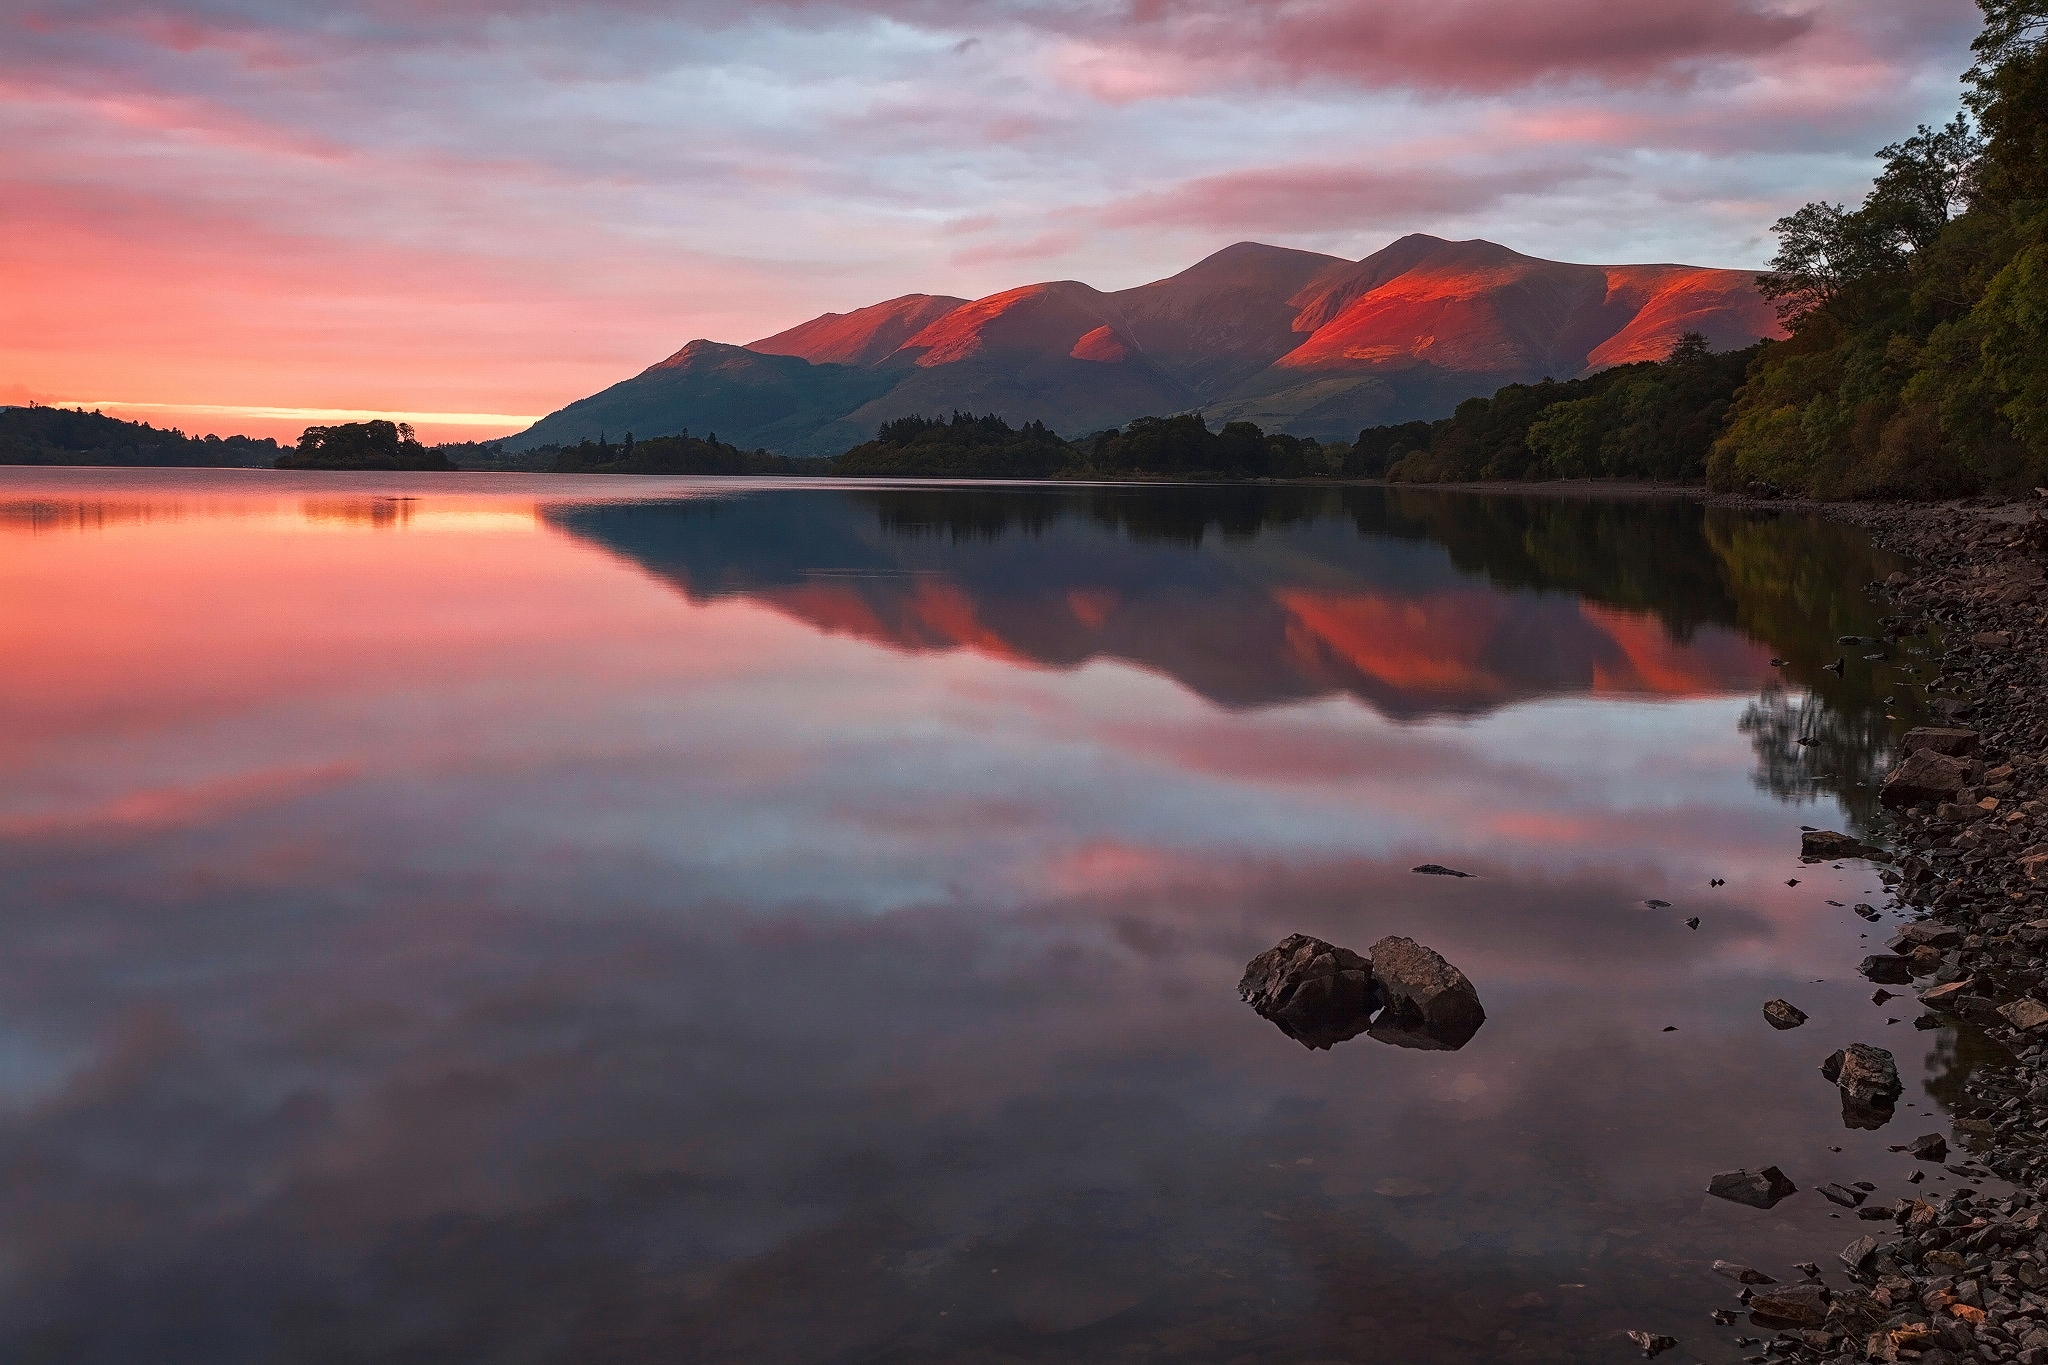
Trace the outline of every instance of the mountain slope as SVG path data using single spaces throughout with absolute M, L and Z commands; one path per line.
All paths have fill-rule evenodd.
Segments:
M 1242 419 L 1294 435 L 1347 440 L 1363 426 L 1447 414 L 1458 402 L 1516 381 L 1568 376 L 1666 354 L 1684 331 L 1699 331 L 1724 350 L 1780 331 L 1749 273 L 1674 265 L 1597 266 L 1547 262 L 1486 241 L 1451 242 L 1418 233 L 1358 261 L 1247 242 L 1234 244 L 1173 277 L 1109 294 L 1072 280 L 1022 286 L 974 301 L 915 293 L 845 314 L 828 314 L 742 348 L 698 341 L 636 377 L 552 414 L 508 443 L 514 448 L 632 429 L 640 436 L 711 430 L 740 445 L 802 455 L 831 454 L 870 437 L 881 422 L 916 413 L 990 410 L 1016 423 L 1037 418 L 1074 437 L 1146 415 L 1201 409 L 1212 421 Z
M 921 329 L 970 301 L 954 297 L 912 294 L 844 314 L 828 313 L 780 333 L 749 343 L 745 349 L 764 354 L 800 357 L 815 364 L 872 365 L 886 358 Z

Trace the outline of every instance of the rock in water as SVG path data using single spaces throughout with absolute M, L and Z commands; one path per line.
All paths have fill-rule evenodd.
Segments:
M 1917 1160 L 1937 1162 L 1944 1162 L 1949 1151 L 1946 1139 L 1941 1133 L 1930 1133 L 1917 1138 L 1902 1148 Z
M 1467 1044 L 1486 1019 L 1474 986 L 1465 975 L 1436 952 L 1405 937 L 1389 936 L 1375 943 L 1370 951 L 1372 975 L 1386 1006 L 1372 1028 L 1372 1036 L 1386 1043 L 1437 1050 L 1455 1050 Z
M 1439 864 L 1430 863 L 1414 867 L 1412 871 L 1416 873 L 1428 875 L 1445 876 L 1456 878 L 1470 878 L 1477 875 L 1443 866 Z
M 1288 1035 L 1311 1049 L 1327 1049 L 1366 1030 L 1380 1002 L 1369 962 L 1356 953 L 1309 936 L 1295 933 L 1248 964 L 1239 986 L 1239 996 Z
M 1637 1330 L 1631 1330 L 1626 1333 L 1629 1340 L 1643 1351 L 1645 1358 L 1652 1358 L 1666 1351 L 1676 1348 L 1679 1344 L 1676 1338 L 1666 1335 Z
M 1843 859 L 1859 859 L 1889 862 L 1891 857 L 1883 850 L 1838 832 L 1830 831 L 1807 831 L 1802 836 L 1802 855 L 1826 860 Z
M 1775 1279 L 1764 1272 L 1740 1263 L 1717 1259 L 1711 1265 L 1713 1272 L 1735 1280 L 1746 1285 L 1764 1285 L 1778 1283 Z
M 1888 1122 L 1903 1089 L 1892 1054 L 1887 1050 L 1857 1043 L 1830 1055 L 1821 1068 L 1824 1076 L 1838 1086 L 1842 1096 L 1844 1124 L 1853 1128 L 1877 1128 Z
M 1779 1030 L 1787 1030 L 1801 1026 L 1808 1020 L 1808 1015 L 1783 999 L 1775 999 L 1766 1003 L 1763 1008 L 1763 1014 L 1772 1027 Z
M 1756 1325 L 1773 1328 L 1818 1328 L 1826 1322 L 1832 1294 L 1824 1285 L 1815 1282 L 1763 1289 L 1752 1296 L 1748 1304 L 1752 1320 Z
M 1879 954 L 1866 957 L 1859 966 L 1859 972 L 1872 982 L 1887 984 L 1908 984 L 1912 978 L 1910 958 L 1892 954 Z
M 1774 1165 L 1754 1171 L 1746 1169 L 1718 1174 L 1711 1178 L 1708 1194 L 1765 1210 L 1797 1191 L 1797 1187 Z
M 1964 759 L 1949 757 L 1930 748 L 1921 748 L 1910 753 L 1886 778 L 1880 790 L 1880 802 L 1889 807 L 1909 807 L 1925 801 L 1952 800 L 1970 781 L 1972 764 Z

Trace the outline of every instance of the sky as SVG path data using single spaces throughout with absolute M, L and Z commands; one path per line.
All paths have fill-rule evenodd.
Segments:
M 1977 12 L 1970 0 L 905 0 L 600 0 L 577 4 L 502 0 L 0 0 L 0 403 L 76 403 L 189 431 L 289 436 L 311 421 L 404 416 L 431 440 L 497 436 L 634 373 L 698 337 L 745 343 L 809 318 L 919 291 L 976 297 L 1033 281 L 1069 278 L 1116 290 L 1172 273 L 1246 238 L 1358 258 L 1409 232 L 1485 238 L 1550 259 L 1759 267 L 1771 256 L 1770 222 L 1808 200 L 1860 197 L 1880 146 L 1953 114 Z

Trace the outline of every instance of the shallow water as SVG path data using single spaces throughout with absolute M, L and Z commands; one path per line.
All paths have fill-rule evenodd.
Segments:
M 1866 1230 L 1811 1189 L 1866 1178 L 1895 1200 L 1913 1163 L 1884 1149 L 1924 1131 L 1971 1061 L 1849 970 L 1882 934 L 1846 907 L 1882 898 L 1868 868 L 1800 864 L 1797 827 L 1857 828 L 1911 699 L 1836 636 L 1877 630 L 1865 584 L 1896 567 L 1841 526 L 1703 512 L 1695 505 L 1354 489 L 812 487 L 751 481 L 0 470 L 0 1359 L 79 1362 L 1600 1361 L 1629 1358 L 1624 1328 L 1673 1332 L 1679 1361 L 1737 1359 L 1714 1257 L 1788 1270 Z M 1462 1051 L 1298 1046 L 1234 996 L 1246 960 L 1294 930 L 1356 948 L 1403 933 L 1441 950 L 1477 983 L 1490 1019 Z M 1897 1051 L 1909 1101 L 1883 1131 L 1848 1130 L 1818 1063 L 1850 1040 Z M 1712 1172 L 1777 1163 L 1803 1191 L 1767 1212 L 1704 1197 Z M 1777 995 L 1813 1017 L 1781 1035 L 1758 1012 Z M 1479 873 L 1467 881 L 1413 874 L 1424 861 Z

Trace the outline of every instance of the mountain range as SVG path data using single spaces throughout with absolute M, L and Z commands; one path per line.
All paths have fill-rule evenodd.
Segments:
M 1751 272 L 1676 265 L 1583 266 L 1532 258 L 1493 243 L 1410 235 L 1359 261 L 1249 242 L 1235 244 L 1164 280 L 1106 294 L 1074 280 L 1029 285 L 974 300 L 919 293 L 811 321 L 740 347 L 699 339 L 639 374 L 558 410 L 505 443 L 512 449 L 634 432 L 640 438 L 689 432 L 789 455 L 830 455 L 872 438 L 880 423 L 907 415 L 992 411 L 1014 422 L 1041 420 L 1071 438 L 1141 417 L 1199 410 L 1213 422 L 1249 419 L 1269 431 L 1348 442 L 1365 426 L 1447 415 L 1458 402 L 1515 382 L 1572 377 L 1619 364 L 1663 358 L 1689 330 L 1723 350 L 1782 333 Z

